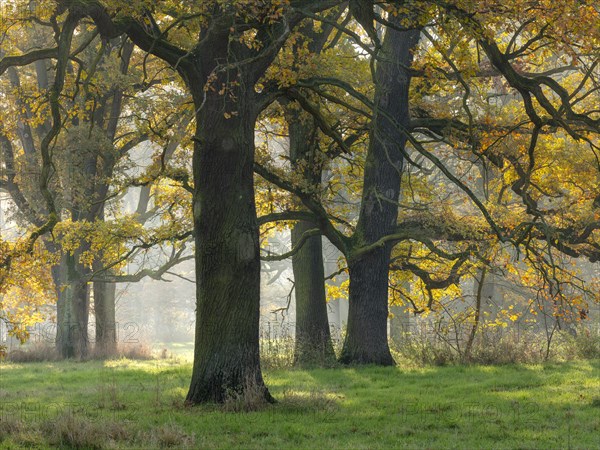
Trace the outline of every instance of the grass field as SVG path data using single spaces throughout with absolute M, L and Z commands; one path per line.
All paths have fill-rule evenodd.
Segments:
M 188 447 L 211 448 L 463 448 L 473 449 L 510 448 L 600 448 L 600 360 L 539 365 L 463 366 L 406 369 L 369 367 L 308 370 L 266 371 L 266 380 L 278 403 L 255 411 L 236 411 L 236 405 L 186 408 L 183 403 L 191 371 L 190 363 L 171 359 L 139 361 L 124 360 L 110 361 L 13 364 L 0 363 L 0 447 L 129 448 Z

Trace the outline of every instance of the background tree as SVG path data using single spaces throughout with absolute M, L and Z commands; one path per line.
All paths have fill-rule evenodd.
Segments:
M 94 31 L 83 25 L 76 48 L 78 56 L 65 77 L 66 88 L 59 101 L 65 112 L 60 132 L 52 148 L 52 177 L 48 191 L 63 223 L 53 237 L 43 238 L 48 251 L 61 256 L 52 269 L 57 299 L 57 347 L 62 357 L 85 356 L 88 351 L 87 325 L 90 293 L 88 289 L 95 272 L 103 271 L 105 265 L 114 266 L 113 259 L 118 258 L 119 247 L 102 244 L 114 239 L 116 235 L 99 237 L 99 230 L 110 230 L 97 224 L 106 221 L 106 204 L 119 193 L 115 191 L 115 173 L 123 170 L 127 153 L 154 133 L 160 133 L 159 125 L 163 120 L 157 110 L 147 111 L 150 119 L 137 118 L 122 120 L 124 110 L 138 108 L 144 105 L 144 99 L 135 99 L 127 94 L 135 91 L 143 71 L 129 68 L 134 48 L 128 39 L 118 38 L 111 41 L 100 41 Z M 15 109 L 16 122 L 5 124 L 3 138 L 5 160 L 15 172 L 9 173 L 4 186 L 18 208 L 18 216 L 24 224 L 40 224 L 46 211 L 42 193 L 38 188 L 38 149 L 50 127 L 43 93 L 48 89 L 48 60 L 39 58 L 33 67 L 34 71 L 8 68 L 8 80 L 13 90 L 13 102 L 6 107 Z M 94 305 L 97 355 L 110 355 L 116 352 L 115 287 L 111 282 L 97 282 L 94 291 Z M 35 45 L 42 43 L 49 35 L 44 24 L 26 30 L 25 37 L 34 36 Z M 29 43 L 22 35 L 18 44 L 15 35 L 5 41 L 15 47 Z M 20 145 L 25 157 L 20 158 L 21 150 L 14 148 L 13 142 Z M 119 214 L 112 206 L 108 219 Z
M 442 53 L 442 57 L 428 67 L 434 72 L 424 72 L 425 84 L 439 91 L 439 86 L 445 84 L 444 78 L 447 78 L 449 84 L 458 85 L 461 95 L 451 95 L 449 106 L 455 108 L 444 116 L 434 117 L 441 111 L 431 111 L 430 107 L 423 112 L 419 111 L 419 117 L 408 127 L 394 124 L 400 134 L 409 140 L 412 148 L 437 171 L 441 172 L 451 183 L 457 186 L 459 194 L 463 196 L 463 200 L 473 204 L 484 220 L 471 222 L 474 227 L 482 231 L 493 239 L 494 234 L 500 242 L 512 242 L 518 246 L 524 244 L 528 246 L 532 242 L 525 239 L 526 233 L 515 239 L 506 226 L 500 222 L 508 217 L 515 217 L 510 215 L 502 217 L 491 211 L 492 206 L 487 207 L 485 200 L 477 196 L 475 187 L 460 180 L 465 172 L 459 165 L 431 153 L 432 146 L 423 144 L 420 137 L 423 132 L 430 138 L 433 134 L 438 150 L 444 150 L 447 145 L 457 150 L 457 157 L 471 163 L 482 161 L 486 164 L 498 165 L 499 158 L 491 152 L 487 152 L 479 147 L 480 131 L 489 128 L 489 116 L 483 115 L 470 106 L 476 91 L 465 78 L 474 67 L 475 72 L 474 81 L 482 74 L 477 67 L 477 46 L 482 45 L 489 57 L 497 59 L 497 64 L 491 63 L 503 77 L 512 76 L 506 64 L 511 58 L 524 54 L 536 42 L 542 39 L 542 35 L 533 35 L 533 41 L 524 40 L 524 48 L 509 56 L 507 61 L 502 62 L 496 44 L 492 44 L 488 36 L 494 35 L 492 29 L 482 30 L 481 24 L 473 21 L 475 16 L 462 11 L 458 12 L 454 7 L 447 4 L 441 5 L 439 10 L 427 2 L 402 3 L 402 11 L 408 11 L 412 14 L 422 15 L 419 20 L 426 25 L 425 31 L 432 44 L 432 48 L 437 49 L 445 46 L 448 40 L 455 50 L 455 54 L 450 55 Z M 322 225 L 324 231 L 339 247 L 348 259 L 352 252 L 356 255 L 368 252 L 368 247 L 352 249 L 348 242 L 328 221 L 325 213 L 314 197 L 308 195 L 300 189 L 295 188 L 272 171 L 270 173 L 259 167 L 259 172 L 271 181 L 282 187 L 290 189 L 304 200 L 306 205 L 323 220 Z M 384 235 L 376 242 L 377 246 L 408 239 L 422 241 L 432 228 L 421 222 L 416 229 L 421 228 L 419 239 L 417 230 L 413 235 L 409 229 L 395 228 L 395 233 Z M 448 239 L 453 234 L 452 239 L 472 240 L 466 236 L 475 236 L 472 231 L 466 231 L 464 227 L 456 228 L 449 222 L 446 231 L 434 231 L 434 237 L 438 240 L 442 238 Z M 494 28 L 499 20 L 511 21 L 516 10 L 504 11 L 494 9 L 480 14 L 487 20 L 491 20 L 490 28 Z M 521 80 L 520 92 L 524 95 L 526 116 L 535 121 L 539 118 L 528 102 L 529 95 L 525 80 Z M 595 124 L 593 116 L 585 115 L 573 116 L 573 120 L 585 125 L 589 131 L 594 131 Z M 547 82 L 564 100 L 566 96 L 558 84 L 550 79 L 545 74 L 539 76 L 537 82 Z M 549 101 L 539 90 L 533 89 L 537 98 L 550 114 L 556 116 L 556 111 L 550 107 Z M 588 89 L 594 90 L 589 74 L 589 68 L 594 66 L 588 62 L 580 80 L 586 80 Z M 436 34 L 427 32 L 427 28 L 437 26 L 427 24 L 434 17 L 440 17 L 441 29 L 436 29 Z M 519 189 L 525 185 L 532 186 L 524 177 L 526 171 L 521 167 L 521 175 L 513 187 Z M 450 254 L 450 259 L 461 263 L 465 261 L 465 252 Z M 552 256 L 542 264 L 534 264 L 541 273 L 549 273 L 541 266 L 551 267 Z M 537 242 L 543 245 L 548 239 L 547 230 L 536 235 Z M 513 46 L 517 42 L 519 34 L 533 22 L 526 22 L 523 28 L 515 27 L 517 33 L 513 41 Z M 562 4 L 556 12 L 548 7 L 548 17 L 553 18 L 558 11 L 565 12 Z M 521 124 L 512 129 L 510 125 L 503 125 L 501 133 L 516 131 Z M 382 336 L 385 336 L 385 321 L 380 319 L 378 329 Z M 438 223 L 443 224 L 447 221 L 449 209 L 441 211 L 445 215 L 443 219 L 438 218 Z M 455 36 L 461 36 L 465 43 L 471 42 L 472 46 L 468 44 L 458 45 Z M 342 85 L 341 81 L 321 80 L 321 83 Z M 515 229 L 526 230 L 531 230 L 522 221 Z M 349 85 L 345 85 L 346 91 L 360 98 Z M 442 71 L 442 78 L 430 76 L 437 70 Z M 466 159 L 458 151 L 473 151 Z M 418 266 L 405 264 L 404 268 L 412 268 L 419 272 Z M 498 31 L 496 35 L 500 42 L 505 38 Z M 554 68 L 548 74 L 558 73 L 562 70 Z M 564 105 L 564 109 L 568 116 L 570 105 Z M 561 116 L 560 120 L 568 129 L 569 125 Z M 456 280 L 456 270 L 448 280 Z M 453 135 L 454 142 L 448 142 L 448 135 Z M 466 140 L 468 145 L 463 148 L 460 143 Z M 534 138 L 534 147 L 537 142 L 537 135 L 533 132 Z M 444 65 L 448 66 L 450 73 L 446 72 Z M 389 27 L 391 22 L 382 19 Z M 553 30 L 560 36 L 561 30 Z M 550 242 L 561 242 L 551 238 Z M 472 29 L 475 25 L 480 27 L 476 30 Z M 568 252 L 573 250 L 562 247 Z M 397 11 L 391 9 L 392 15 Z M 526 200 L 524 208 L 528 209 Z M 524 222 L 529 220 L 522 216 Z M 541 26 L 544 31 L 548 27 Z M 487 40 L 483 44 L 480 39 Z M 362 189 L 368 189 L 367 184 Z M 383 338 L 379 342 L 387 341 Z M 409 133 L 412 128 L 414 133 Z M 457 87 L 453 87 L 455 93 Z M 368 99 L 364 102 L 368 105 Z M 531 201 L 528 208 L 531 209 Z M 531 73 L 529 76 L 535 78 Z

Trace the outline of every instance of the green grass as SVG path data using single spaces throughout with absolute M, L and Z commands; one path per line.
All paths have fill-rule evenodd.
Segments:
M 65 447 L 130 448 L 184 447 L 219 448 L 474 448 L 600 448 L 600 360 L 534 365 L 480 366 L 457 366 L 407 369 L 370 367 L 306 370 L 266 371 L 266 380 L 278 403 L 253 412 L 227 412 L 215 405 L 186 408 L 183 404 L 191 371 L 190 363 L 167 360 L 138 361 L 119 360 L 111 362 L 0 364 L 0 448 L 61 446 Z

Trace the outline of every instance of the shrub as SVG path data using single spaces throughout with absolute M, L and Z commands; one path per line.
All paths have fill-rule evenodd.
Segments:
M 30 342 L 23 346 L 17 350 L 12 350 L 7 356 L 7 360 L 13 362 L 17 363 L 40 362 L 55 361 L 59 359 L 59 356 L 53 344 L 46 342 Z
M 117 357 L 129 359 L 134 360 L 149 360 L 154 358 L 152 348 L 149 344 L 145 343 L 138 343 L 134 344 L 126 344 L 119 347 L 117 353 Z
M 550 350 L 546 356 L 548 343 L 546 334 L 540 331 L 495 329 L 480 330 L 476 336 L 469 355 L 464 354 L 466 339 L 450 339 L 445 336 L 434 335 L 417 331 L 405 333 L 395 342 L 391 342 L 392 352 L 396 360 L 414 364 L 419 366 L 456 364 L 460 363 L 495 364 L 538 363 L 548 360 L 559 361 L 571 360 L 576 358 L 591 359 L 600 357 L 600 334 L 582 327 L 574 337 L 569 331 L 558 331 L 554 333 L 550 345 Z

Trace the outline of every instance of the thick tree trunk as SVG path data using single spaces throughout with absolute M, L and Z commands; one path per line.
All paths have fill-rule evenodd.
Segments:
M 294 359 L 296 365 L 329 365 L 335 358 L 328 320 L 325 289 L 322 239 L 320 235 L 308 238 L 302 247 L 292 258 L 295 288 L 296 322 L 295 350 Z M 318 154 L 318 131 L 313 119 L 307 115 L 303 115 L 297 110 L 288 109 L 286 115 L 289 130 L 290 156 L 293 167 L 302 174 L 305 184 L 315 189 L 320 189 L 322 172 L 321 165 L 316 161 Z M 292 245 L 294 249 L 304 233 L 319 226 L 309 221 L 301 221 L 296 223 L 292 230 L 291 237 Z
M 94 301 L 95 323 L 95 346 L 94 353 L 96 357 L 108 357 L 116 355 L 117 351 L 117 336 L 115 312 L 116 284 L 105 282 L 93 282 Z
M 194 224 L 196 235 L 196 261 L 197 295 L 195 347 L 192 379 L 186 402 L 191 404 L 206 402 L 222 402 L 231 394 L 244 394 L 248 389 L 270 401 L 272 399 L 262 379 L 259 356 L 260 272 L 259 239 L 255 205 L 253 172 L 254 156 L 254 126 L 256 118 L 253 106 L 244 101 L 244 93 L 240 92 L 236 102 L 229 102 L 223 97 L 210 92 L 204 100 L 204 91 L 195 96 L 199 106 L 193 163 L 195 188 L 193 203 Z M 235 116 L 225 119 L 223 111 L 237 111 Z
M 197 44 L 191 52 L 177 48 L 162 35 L 158 41 L 150 39 L 139 22 L 128 27 L 127 33 L 136 44 L 167 62 L 180 73 L 192 95 L 196 114 L 196 127 L 193 164 L 194 178 L 193 210 L 196 245 L 197 307 L 194 362 L 191 385 L 186 402 L 223 401 L 229 391 L 242 392 L 252 386 L 264 398 L 271 400 L 262 378 L 259 356 L 260 275 L 259 235 L 254 196 L 254 126 L 259 112 L 272 100 L 269 90 L 259 89 L 257 84 L 272 64 L 293 29 L 302 19 L 302 15 L 284 10 L 287 17 L 256 24 L 255 35 L 257 45 L 251 48 L 239 37 L 248 24 L 247 20 L 226 2 L 217 2 L 211 7 L 207 26 L 200 31 Z M 331 8 L 329 4 L 319 7 L 315 4 L 310 9 L 314 13 Z
M 340 358 L 340 362 L 347 364 L 362 364 L 393 365 L 394 361 L 389 350 L 387 335 L 388 303 L 388 280 L 389 248 L 384 248 L 377 251 L 372 252 L 365 257 L 354 263 L 349 264 L 349 275 L 350 279 L 349 290 L 349 310 L 346 337 Z
M 303 246 L 292 258 L 292 262 L 295 284 L 296 316 L 296 330 L 294 362 L 298 365 L 326 365 L 332 363 L 335 356 L 329 328 L 324 281 L 324 272 L 321 236 L 314 236 L 306 240 Z M 294 227 L 292 231 L 292 245 L 295 246 L 305 232 L 316 227 L 315 223 L 300 221 Z
M 353 238 L 356 246 L 368 245 L 391 233 L 396 226 L 401 175 L 403 168 L 403 151 L 407 139 L 401 129 L 409 124 L 408 96 L 410 80 L 408 69 L 412 61 L 412 51 L 418 42 L 419 32 L 415 30 L 399 31 L 388 28 L 383 44 L 376 74 L 375 108 L 365 169 L 362 204 L 356 232 Z M 388 281 L 389 263 L 392 245 L 385 245 L 364 255 L 358 260 L 349 259 L 349 308 L 348 327 L 340 361 L 346 363 L 390 365 L 394 363 L 389 350 L 387 335 L 388 301 Z
M 67 255 L 61 265 L 61 278 L 62 284 L 58 284 L 57 324 L 56 347 L 62 358 L 85 358 L 88 354 L 88 316 L 89 312 L 88 293 L 88 283 L 83 280 L 78 269 L 75 256 Z

